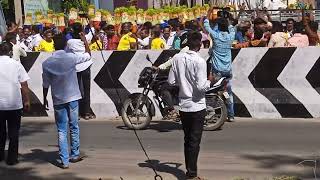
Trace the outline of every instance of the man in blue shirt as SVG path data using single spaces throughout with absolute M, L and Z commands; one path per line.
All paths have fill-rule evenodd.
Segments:
M 42 66 L 43 70 L 43 86 L 44 104 L 45 108 L 48 108 L 48 103 L 47 98 L 48 88 L 51 87 L 51 92 L 53 101 L 56 124 L 58 132 L 59 150 L 59 155 L 62 162 L 60 166 L 63 170 L 69 168 L 69 162 L 77 162 L 82 160 L 79 149 L 80 145 L 79 132 L 78 117 L 79 111 L 78 100 L 81 99 L 81 94 L 79 88 L 76 70 L 76 65 L 90 60 L 91 58 L 89 47 L 83 32 L 80 36 L 85 45 L 85 53 L 81 54 L 67 53 L 65 50 L 66 41 L 65 36 L 61 35 L 55 37 L 54 39 L 56 52 L 53 53 L 53 55 L 43 62 Z M 69 160 L 68 144 L 67 135 L 68 137 L 68 123 L 70 128 L 71 156 Z
M 229 24 L 229 19 L 220 17 L 216 20 L 216 24 L 212 30 L 209 20 L 207 18 L 204 22 L 204 26 L 205 30 L 209 33 L 213 41 L 213 46 L 209 53 L 211 56 L 212 71 L 215 75 L 223 77 L 232 78 L 232 61 L 231 50 L 232 44 L 235 38 L 235 30 L 233 26 Z M 230 101 L 228 104 L 228 120 L 233 122 L 234 116 L 233 99 L 231 86 L 230 81 L 226 87 L 230 97 Z M 213 13 L 211 8 L 208 12 L 208 18 Z

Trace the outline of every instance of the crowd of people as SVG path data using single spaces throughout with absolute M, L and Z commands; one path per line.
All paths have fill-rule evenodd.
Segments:
M 214 43 L 203 26 L 203 18 L 200 18 L 182 23 L 177 19 L 171 19 L 160 24 L 152 24 L 150 21 L 140 25 L 134 25 L 130 22 L 124 23 L 120 26 L 117 26 L 101 22 L 99 26 L 88 25 L 84 27 L 85 31 L 89 37 L 88 40 L 91 51 L 104 50 L 115 50 L 124 51 L 128 50 L 149 49 L 155 50 L 168 49 L 181 49 L 181 45 L 186 37 L 186 32 L 193 30 L 202 33 L 202 48 L 210 48 Z M 283 22 L 273 21 L 270 16 L 266 11 L 261 11 L 255 19 L 249 20 L 245 20 L 241 19 L 241 12 L 238 17 L 231 20 L 236 32 L 233 42 L 233 48 L 258 47 L 296 47 L 315 46 L 320 44 L 318 30 L 318 23 L 313 20 L 311 14 L 303 15 L 301 21 L 296 22 L 294 19 L 290 18 Z M 25 52 L 40 51 L 47 52 L 51 52 L 55 51 L 53 37 L 61 33 L 65 35 L 67 40 L 72 39 L 73 29 L 74 26 L 80 26 L 80 23 L 71 24 L 63 32 L 59 32 L 56 27 L 47 28 L 37 25 L 20 28 L 15 22 L 8 22 L 8 33 L 1 39 L 15 44 L 16 52 L 20 52 L 20 56 L 26 56 Z M 216 19 L 211 21 L 211 26 L 214 26 Z M 14 59 L 19 60 L 18 54 Z

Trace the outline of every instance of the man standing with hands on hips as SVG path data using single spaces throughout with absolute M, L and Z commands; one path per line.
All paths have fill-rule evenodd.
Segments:
M 189 50 L 178 54 L 173 57 L 172 67 L 170 71 L 168 80 L 171 85 L 179 85 L 179 97 L 180 115 L 183 127 L 184 135 L 184 148 L 185 162 L 187 171 L 186 173 L 187 179 L 198 180 L 202 180 L 202 178 L 198 177 L 197 170 L 197 164 L 200 147 L 200 145 L 205 117 L 206 110 L 205 93 L 213 83 L 213 78 L 211 74 L 207 80 L 207 66 L 206 62 L 198 53 L 202 44 L 201 40 L 203 36 L 198 32 L 189 32 L 187 45 L 188 43 Z
M 47 98 L 48 88 L 51 87 L 51 91 L 53 102 L 55 119 L 58 132 L 59 154 L 61 161 L 60 168 L 65 169 L 69 169 L 69 162 L 75 163 L 81 161 L 80 152 L 80 141 L 79 134 L 80 134 L 78 122 L 79 107 L 78 100 L 81 99 L 81 94 L 79 88 L 76 70 L 76 65 L 90 60 L 91 58 L 89 47 L 84 33 L 80 33 L 80 36 L 85 45 L 85 53 L 81 54 L 77 54 L 70 52 L 69 53 L 64 50 L 66 46 L 66 40 L 63 35 L 59 35 L 54 38 L 56 52 L 50 57 L 42 63 L 43 73 L 43 86 L 44 106 L 48 109 L 48 103 Z M 70 129 L 71 152 L 71 156 L 69 160 L 68 141 L 68 124 Z

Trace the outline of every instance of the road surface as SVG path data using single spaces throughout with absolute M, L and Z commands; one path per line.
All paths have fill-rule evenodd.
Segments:
M 320 119 L 289 119 L 273 120 L 239 119 L 234 123 L 226 123 L 221 131 L 204 132 L 199 161 L 199 174 L 207 179 L 213 180 L 236 179 L 264 180 L 283 175 L 299 176 L 303 179 L 314 179 L 313 163 L 304 163 L 304 167 L 296 164 L 306 159 L 318 159 L 320 155 L 320 131 Z M 76 164 L 71 164 L 69 170 L 62 170 L 56 167 L 58 157 L 57 136 L 54 120 L 47 118 L 25 118 L 22 122 L 20 144 L 20 164 L 14 167 L 7 167 L 4 162 L 0 162 L 0 180 L 22 179 L 33 180 L 47 179 L 51 180 L 62 179 L 74 179 L 78 180 L 95 179 L 114 179 L 119 180 L 121 176 L 125 180 L 153 180 L 153 172 L 149 164 L 145 162 L 146 159 L 132 131 L 126 129 L 120 119 L 114 120 L 101 119 L 93 121 L 80 120 L 81 142 L 81 153 L 87 156 L 85 160 Z M 155 121 L 148 130 L 138 131 L 153 164 L 165 180 L 184 179 L 183 134 L 179 123 L 168 121 Z M 317 176 L 320 177 L 320 171 Z

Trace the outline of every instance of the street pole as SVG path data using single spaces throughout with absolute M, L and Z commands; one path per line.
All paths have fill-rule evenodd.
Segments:
M 15 14 L 15 20 L 16 22 L 20 22 L 20 26 L 21 25 L 23 24 L 22 15 L 22 11 L 21 0 L 14 0 Z

